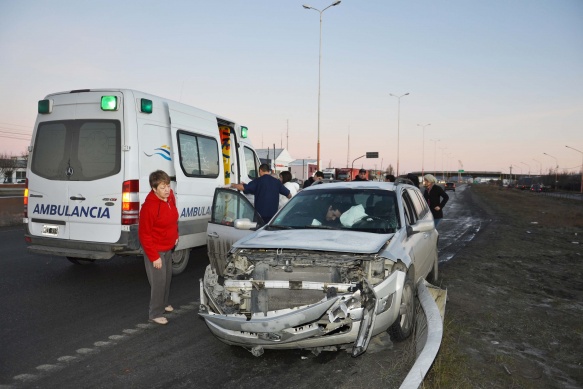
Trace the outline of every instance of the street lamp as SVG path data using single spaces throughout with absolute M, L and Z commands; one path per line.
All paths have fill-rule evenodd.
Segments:
M 559 167 L 557 158 L 549 154 L 543 152 L 543 154 L 548 156 L 554 158 L 556 162 L 555 175 L 555 190 L 559 189 L 558 188 L 558 169 Z
M 443 162 L 444 160 L 444 154 L 446 153 L 443 151 L 447 149 L 447 147 L 440 147 L 440 148 L 442 151 L 442 179 L 445 183 L 445 171 Z
M 523 177 L 523 172 L 521 167 L 517 165 L 512 165 L 512 166 L 517 168 L 520 169 L 521 180 Z M 516 178 L 516 173 L 515 176 Z
M 336 6 L 342 2 L 338 0 L 328 6 L 322 10 L 317 9 L 308 5 L 303 5 L 303 8 L 307 9 L 311 9 L 319 12 L 320 16 L 320 23 L 319 46 L 319 62 L 318 85 L 318 109 L 317 142 L 317 170 L 320 170 L 320 116 L 321 77 L 322 38 L 322 15 L 325 10 L 333 6 Z
M 409 93 L 402 94 L 404 95 L 399 96 L 391 94 L 389 95 L 398 99 L 398 131 L 397 150 L 397 168 L 396 172 L 398 177 L 399 173 L 399 156 L 400 136 L 400 101 L 401 97 L 403 97 L 407 95 L 409 95 Z
M 578 152 L 582 154 L 581 174 L 581 188 L 580 190 L 582 195 L 583 193 L 583 151 L 581 151 L 572 147 L 568 146 L 564 146 L 566 147 L 573 150 Z
M 542 176 L 542 163 L 539 161 L 535 159 L 532 159 L 539 164 L 539 175 Z
M 422 176 L 424 176 L 424 145 L 425 127 L 426 127 L 432 124 L 430 123 L 424 125 L 418 124 L 416 125 L 422 127 L 423 131 L 423 137 L 422 148 L 423 146 L 422 153 Z
M 527 164 L 523 162 L 519 162 L 525 165 L 529 168 L 528 173 L 529 178 L 530 176 L 530 169 L 531 171 L 530 165 Z
M 441 139 L 430 139 L 431 142 L 434 142 L 434 175 L 437 176 L 436 165 L 436 156 L 437 142 L 441 141 L 439 140 Z

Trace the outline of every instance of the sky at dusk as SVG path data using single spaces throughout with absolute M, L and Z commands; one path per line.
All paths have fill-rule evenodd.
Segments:
M 560 171 L 579 172 L 583 154 L 564 146 L 568 145 L 583 152 L 583 0 L 453 0 L 443 1 L 345 0 L 323 12 L 322 39 L 320 134 L 322 167 L 343 167 L 367 152 L 379 152 L 379 159 L 359 159 L 354 167 L 383 168 L 397 165 L 397 149 L 401 174 L 416 170 L 483 170 L 508 172 L 511 165 L 516 173 L 547 171 L 558 163 Z M 307 3 L 292 0 L 138 1 L 101 2 L 74 0 L 32 1 L 0 0 L 0 153 L 20 155 L 27 149 L 34 124 L 38 100 L 53 92 L 89 88 L 131 88 L 186 103 L 226 117 L 248 127 L 255 148 L 286 147 L 294 158 L 316 158 L 318 112 L 319 12 L 301 7 L 303 3 L 322 10 L 334 1 L 311 0 Z

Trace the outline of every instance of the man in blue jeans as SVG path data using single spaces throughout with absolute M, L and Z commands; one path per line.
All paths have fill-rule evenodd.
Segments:
M 259 167 L 259 177 L 247 184 L 243 183 L 239 184 L 231 184 L 230 187 L 247 193 L 254 194 L 255 198 L 254 203 L 255 208 L 265 222 L 268 223 L 278 210 L 279 200 L 279 194 L 291 198 L 290 191 L 284 186 L 280 180 L 270 175 L 271 170 L 268 164 L 261 164 Z

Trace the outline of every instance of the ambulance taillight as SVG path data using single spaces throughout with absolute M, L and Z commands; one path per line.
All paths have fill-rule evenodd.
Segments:
M 126 225 L 137 224 L 139 219 L 139 180 L 129 180 L 123 182 L 122 197 L 122 225 Z
M 26 178 L 25 183 L 24 195 L 23 202 L 23 207 L 24 207 L 23 211 L 23 216 L 24 218 L 28 218 L 28 202 L 29 196 L 28 182 L 28 178 Z

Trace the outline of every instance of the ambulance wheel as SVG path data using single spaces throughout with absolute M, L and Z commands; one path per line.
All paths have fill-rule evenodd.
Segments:
M 80 258 L 74 257 L 65 257 L 72 263 L 78 265 L 87 265 L 95 262 L 95 259 Z
M 172 274 L 175 275 L 181 274 L 186 268 L 188 263 L 190 253 L 190 249 L 179 250 L 175 251 L 172 255 Z

